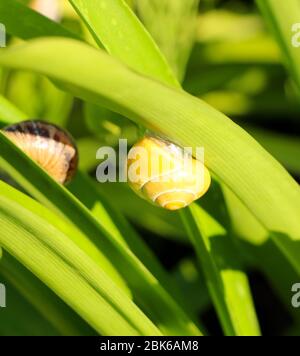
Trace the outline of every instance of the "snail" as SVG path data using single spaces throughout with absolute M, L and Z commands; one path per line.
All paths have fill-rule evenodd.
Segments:
M 209 188 L 211 183 L 211 179 L 209 171 L 201 161 L 193 158 L 191 154 L 184 154 L 183 149 L 168 141 L 150 134 L 147 134 L 132 147 L 128 154 L 127 161 L 127 176 L 130 187 L 141 197 L 159 206 L 168 210 L 177 210 L 187 206 L 205 194 Z
M 3 129 L 3 133 L 38 164 L 54 179 L 59 183 L 64 184 L 69 182 L 75 174 L 78 164 L 78 151 L 73 139 L 67 132 L 55 125 L 38 120 L 29 120 L 8 126 Z

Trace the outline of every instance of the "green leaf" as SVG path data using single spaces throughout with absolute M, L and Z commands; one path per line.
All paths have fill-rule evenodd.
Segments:
M 9 299 L 9 307 L 1 308 L 1 314 L 0 333 L 1 337 L 6 336 L 21 336 L 25 335 L 32 336 L 49 336 L 60 335 L 60 332 L 53 327 L 47 320 L 43 319 L 36 309 L 33 308 L 31 304 L 26 301 L 18 291 L 2 274 L 0 269 L 1 284 L 3 282 L 6 288 L 6 293 Z
M 97 184 L 96 187 L 98 192 L 108 200 L 112 202 L 118 201 L 118 208 L 126 218 L 135 223 L 136 226 L 142 227 L 151 232 L 162 237 L 170 239 L 176 239 L 180 241 L 187 242 L 188 240 L 185 235 L 185 232 L 180 221 L 179 214 L 162 209 L 158 209 L 153 205 L 149 204 L 146 200 L 142 199 L 131 190 L 126 183 L 108 183 L 106 184 Z M 143 214 L 139 213 L 143 210 Z
M 293 45 L 292 40 L 293 37 L 298 33 L 292 30 L 295 24 L 299 23 L 300 13 L 300 4 L 298 0 L 287 0 L 283 2 L 275 0 L 256 0 L 259 7 L 274 34 L 277 41 L 280 46 L 283 53 L 285 62 L 297 85 L 300 91 L 300 53 L 299 48 Z
M 75 94 L 92 102 L 101 104 L 128 116 L 138 123 L 166 136 L 184 146 L 205 147 L 206 165 L 213 173 L 235 193 L 267 230 L 284 234 L 292 241 L 300 239 L 300 225 L 297 212 L 300 208 L 300 190 L 296 183 L 280 164 L 259 145 L 252 137 L 222 114 L 200 100 L 180 91 L 166 87 L 161 84 L 136 74 L 102 52 L 76 41 L 64 39 L 35 40 L 30 43 L 1 51 L 0 64 L 10 67 L 26 69 L 42 73 L 62 82 Z M 282 237 L 280 241 L 288 255 L 292 252 L 291 247 Z M 296 267 L 300 273 L 300 262 L 294 261 Z M 81 56 L 80 64 L 75 58 L 78 52 Z
M 111 280 L 83 251 L 66 236 L 43 219 L 25 208 L 25 201 L 21 205 L 11 198 L 0 195 L 0 220 L 1 224 L 0 245 L 16 258 L 52 289 L 102 335 L 160 335 L 155 327 L 134 304 Z M 1 182 L 1 192 L 3 188 L 10 192 L 14 189 Z M 12 195 L 23 195 L 15 190 Z M 48 268 L 44 268 L 46 262 Z M 29 199 L 23 196 L 24 200 Z
M 176 80 L 168 66 L 166 61 L 150 36 L 125 1 L 119 1 L 103 0 L 99 1 L 91 0 L 69 0 L 70 2 L 89 28 L 97 43 L 104 46 L 108 52 L 120 59 L 126 64 L 138 71 L 159 80 L 164 80 L 176 84 Z M 159 63 L 156 58 L 160 58 Z
M 181 82 L 184 76 L 186 65 L 196 37 L 196 30 L 199 0 L 136 0 L 137 11 L 145 26 L 153 37 L 158 45 L 160 49 L 167 59 L 177 78 Z
M 285 311 L 299 324 L 300 316 L 298 310 L 293 307 L 291 303 L 291 294 L 286 292 L 290 290 L 292 285 L 299 279 L 298 274 L 278 248 L 272 239 L 267 239 L 262 245 L 253 245 L 244 241 L 239 240 L 240 251 L 242 251 L 244 256 L 249 259 L 249 268 L 253 268 L 260 271 L 264 276 L 276 294 L 280 299 L 285 308 Z
M 25 203 L 28 210 L 42 218 L 46 219 L 50 224 L 58 229 L 63 233 L 70 237 L 71 240 L 80 248 L 102 269 L 112 278 L 116 284 L 120 287 L 129 295 L 131 295 L 124 281 L 114 267 L 107 258 L 89 239 L 80 229 L 78 229 L 73 225 L 65 221 L 61 216 L 54 213 L 45 208 L 33 200 L 30 199 L 25 196 L 20 196 L 17 191 L 3 188 L 1 194 L 3 197 L 12 198 L 21 205 Z M 4 153 L 0 159 L 1 165 L 7 168 L 7 172 L 11 170 L 4 161 Z M 0 180 L 0 186 L 4 184 Z
M 100 221 L 102 225 L 116 240 L 125 242 L 127 247 L 142 261 L 144 266 L 153 274 L 164 288 L 178 303 L 187 312 L 190 308 L 184 293 L 177 285 L 163 268 L 158 260 L 143 240 L 130 225 L 122 214 L 118 210 L 110 193 L 106 198 L 102 192 L 107 190 L 103 187 L 101 191 L 100 185 L 96 184 L 87 176 L 79 172 L 69 187 L 70 191 L 84 204 L 89 208 L 94 216 Z M 120 196 L 118 196 L 118 204 L 119 205 Z M 114 182 L 114 190 L 116 184 Z M 128 210 L 128 202 L 127 207 Z
M 4 24 L 8 33 L 23 39 L 29 39 L 38 37 L 53 36 L 59 36 L 79 39 L 78 36 L 69 31 L 57 23 L 44 16 L 15 0 L 0 0 L 0 23 Z
M 260 331 L 247 278 L 244 272 L 242 271 L 238 261 L 238 254 L 232 241 L 225 229 L 199 206 L 197 204 L 193 204 L 181 214 L 185 225 L 203 268 L 209 290 L 221 321 L 225 334 L 229 336 L 256 336 L 260 335 Z
M 9 282 L 20 294 L 39 314 L 46 321 L 53 326 L 58 334 L 67 336 L 82 335 L 89 335 L 93 334 L 93 330 L 89 328 L 87 324 L 47 287 L 6 252 L 5 252 L 0 262 L 0 275 L 5 278 L 5 284 Z M 11 296 L 8 291 L 9 299 L 9 309 L 14 309 L 11 303 Z M 1 321 L 2 319 L 2 311 L 1 313 Z
M 93 214 L 102 224 L 106 229 L 116 240 L 126 244 L 126 245 L 143 263 L 160 281 L 166 288 L 170 283 L 166 273 L 154 255 L 151 251 L 137 234 L 121 213 L 117 210 L 113 201 L 109 201 L 100 191 L 95 183 L 86 175 L 81 172 L 80 171 L 69 187 L 70 191 L 86 206 L 91 210 Z M 86 186 L 89 188 L 87 192 Z

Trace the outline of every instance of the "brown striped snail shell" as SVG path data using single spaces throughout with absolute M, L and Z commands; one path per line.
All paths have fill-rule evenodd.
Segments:
M 209 188 L 211 183 L 211 179 L 209 171 L 201 161 L 197 160 L 190 155 L 183 157 L 181 148 L 172 143 L 152 135 L 146 135 L 132 147 L 128 154 L 127 163 L 127 173 L 129 184 L 134 191 L 143 198 L 159 206 L 168 210 L 177 210 L 187 206 L 205 194 Z M 183 159 L 186 159 L 190 168 L 183 163 Z M 143 170 L 141 167 L 141 162 L 146 162 Z M 138 175 L 133 174 L 135 169 Z
M 44 169 L 53 179 L 62 184 L 68 183 L 72 178 L 77 170 L 78 162 L 78 151 L 75 143 L 70 134 L 57 126 L 40 120 L 29 120 L 8 126 L 3 129 L 4 134 L 32 159 Z

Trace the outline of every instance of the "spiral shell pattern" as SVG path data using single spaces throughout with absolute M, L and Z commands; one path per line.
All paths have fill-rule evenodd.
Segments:
M 191 156 L 185 157 L 185 163 L 183 157 L 181 148 L 171 143 L 156 137 L 147 135 L 132 147 L 128 154 L 127 165 L 127 174 L 129 183 L 132 189 L 139 195 L 145 199 L 159 206 L 168 210 L 177 210 L 187 206 L 205 194 L 209 188 L 211 181 L 210 173 L 203 163 L 195 159 Z
M 38 164 L 54 179 L 58 182 L 62 184 L 68 183 L 71 180 L 75 173 L 78 165 L 78 151 L 73 139 L 68 133 L 55 125 L 38 120 L 31 120 L 18 123 L 4 128 L 3 131 L 5 135 Z

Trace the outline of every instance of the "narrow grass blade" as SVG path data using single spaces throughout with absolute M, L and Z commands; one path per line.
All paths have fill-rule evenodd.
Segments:
M 114 184 L 96 185 L 97 191 L 108 200 L 114 201 L 119 198 L 118 208 L 125 217 L 134 223 L 137 227 L 143 227 L 148 231 L 167 239 L 174 239 L 180 241 L 186 241 L 184 228 L 183 228 L 177 213 L 167 211 L 162 209 L 158 209 L 139 197 L 128 187 L 126 183 L 112 183 Z M 144 214 L 140 214 L 140 211 L 144 211 Z
M 15 0 L 0 0 L 0 23 L 4 24 L 8 33 L 20 38 L 26 39 L 49 36 L 59 36 L 73 38 L 79 38 L 79 37 L 66 29 L 62 26 L 46 17 Z
M 260 331 L 254 308 L 247 277 L 241 269 L 238 260 L 238 254 L 232 241 L 224 228 L 202 209 L 197 204 L 193 204 L 182 213 L 182 217 L 203 269 L 208 287 L 222 324 L 225 334 L 229 336 L 256 336 L 260 335 Z
M 61 216 L 54 213 L 48 209 L 40 205 L 40 204 L 26 196 L 22 196 L 15 190 L 10 188 L 0 181 L 1 193 L 2 196 L 8 198 L 12 198 L 21 205 L 26 204 L 27 209 L 31 211 L 34 214 L 46 220 L 54 227 L 67 236 L 98 265 L 98 267 L 102 269 L 111 277 L 113 281 L 129 295 L 131 294 L 126 284 L 116 270 L 101 251 L 91 242 L 87 236 L 83 234 L 81 230 L 76 229 L 73 225 L 64 220 Z
M 53 326 L 58 334 L 68 336 L 93 335 L 93 330 L 60 299 L 31 273 L 13 258 L 5 251 L 0 262 L 0 275 L 13 286 L 28 303 L 32 305 L 35 310 L 47 321 Z M 11 307 L 11 297 L 9 297 L 10 305 Z
M 43 319 L 39 313 L 29 304 L 7 279 L 0 272 L 1 281 L 6 287 L 6 292 L 9 297 L 9 307 L 3 308 L 1 310 L 1 314 L 0 333 L 1 337 L 6 336 L 21 336 L 25 335 L 32 336 L 51 336 L 60 335 L 60 332 L 54 328 L 47 320 Z
M 124 63 L 147 75 L 151 74 L 155 79 L 162 80 L 176 84 L 176 81 L 167 63 L 149 34 L 134 14 L 126 2 L 122 0 L 113 1 L 109 0 L 93 1 L 95 0 L 69 0 L 75 9 L 84 21 L 99 45 L 103 44 L 107 51 L 117 58 L 121 58 Z M 159 63 L 156 58 L 160 58 Z
M 200 0 L 138 0 L 136 2 L 137 11 L 147 29 L 153 37 L 179 80 L 181 82 L 184 77 L 186 65 L 196 37 L 196 31 L 199 1 Z
M 294 25 L 299 24 L 300 12 L 300 4 L 298 0 L 286 0 L 285 2 L 274 0 L 256 0 L 257 4 L 266 20 L 269 23 L 270 27 L 274 34 L 276 39 L 282 50 L 285 62 L 300 91 L 300 52 L 298 47 L 294 43 L 299 41 L 293 40 L 300 28 Z

